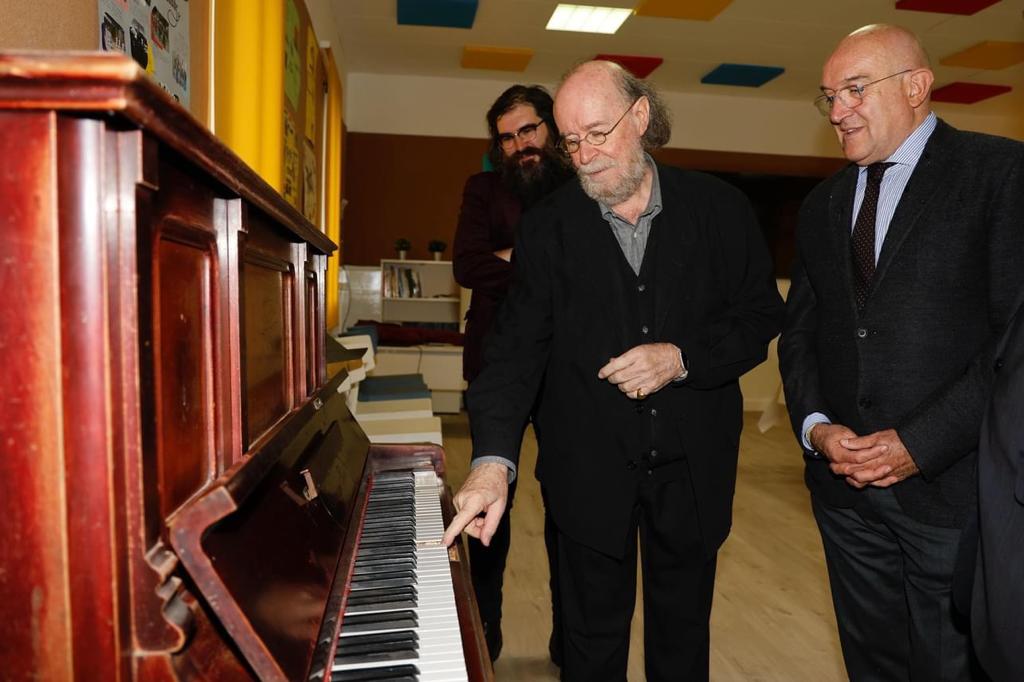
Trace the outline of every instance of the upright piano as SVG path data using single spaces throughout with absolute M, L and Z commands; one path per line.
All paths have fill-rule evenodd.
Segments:
M 6 680 L 486 680 L 492 677 L 461 545 L 440 546 L 441 529 L 452 512 L 442 450 L 434 446 L 371 446 L 345 407 L 342 373 L 328 378 L 323 339 L 326 260 L 336 246 L 126 58 L 111 55 L 0 53 L 0 551 L 0 677 Z

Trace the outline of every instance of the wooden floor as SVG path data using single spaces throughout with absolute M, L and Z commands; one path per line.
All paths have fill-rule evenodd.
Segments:
M 826 682 L 845 680 L 820 541 L 810 511 L 807 491 L 802 480 L 802 463 L 791 432 L 778 426 L 761 435 L 756 427 L 756 415 L 747 414 L 743 433 L 732 534 L 720 552 L 712 619 L 711 679 L 715 682 Z M 499 681 L 557 681 L 559 670 L 548 661 L 547 641 L 550 631 L 550 607 L 539 487 L 532 475 L 537 450 L 532 431 L 527 432 L 519 469 L 525 473 L 520 482 L 512 518 L 512 545 L 505 579 L 503 632 L 504 648 L 494 670 Z M 470 453 L 468 422 L 464 414 L 443 416 L 444 442 L 449 464 L 449 481 L 455 490 L 466 475 Z M 641 597 L 638 593 L 631 640 L 629 681 L 643 681 Z

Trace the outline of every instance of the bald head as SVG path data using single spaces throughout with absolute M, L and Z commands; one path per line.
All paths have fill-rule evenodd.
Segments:
M 885 24 L 872 24 L 857 29 L 844 38 L 836 48 L 835 53 L 848 49 L 870 49 L 884 55 L 900 69 L 930 69 L 930 59 L 914 33 L 903 27 Z
M 625 71 L 620 65 L 614 62 L 602 60 L 593 60 L 579 63 L 571 68 L 563 76 L 556 92 L 556 99 L 560 96 L 566 98 L 574 96 L 580 88 L 598 87 L 612 91 L 617 91 L 624 106 L 626 102 L 627 95 L 621 85 Z
M 876 24 L 860 28 L 842 39 L 823 67 L 821 89 L 832 105 L 828 113 L 846 157 L 859 165 L 868 165 L 884 160 L 893 154 L 907 137 L 927 118 L 930 108 L 930 93 L 934 77 L 930 69 L 928 57 L 915 35 L 907 29 L 890 25 Z
M 643 147 L 648 150 L 656 149 L 667 144 L 671 136 L 672 125 L 670 113 L 653 84 L 646 80 L 638 78 L 617 63 L 603 60 L 594 60 L 580 63 L 570 69 L 563 77 L 556 93 L 556 111 L 560 100 L 565 110 L 567 103 L 595 95 L 623 108 L 644 98 L 639 107 L 646 110 L 648 121 L 641 140 Z

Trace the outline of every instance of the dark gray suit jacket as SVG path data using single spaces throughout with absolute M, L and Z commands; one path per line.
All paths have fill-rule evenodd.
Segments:
M 817 411 L 861 434 L 895 428 L 922 472 L 894 486 L 897 499 L 909 517 L 938 527 L 961 527 L 976 498 L 976 444 L 989 386 L 965 372 L 972 359 L 1002 334 L 1024 281 L 1024 145 L 1011 140 L 957 130 L 939 121 L 898 204 L 883 246 L 864 311 L 858 315 L 852 289 L 850 238 L 857 166 L 849 166 L 814 189 L 801 207 L 795 262 L 779 356 L 787 404 L 798 440 L 805 416 Z M 806 452 L 806 480 L 813 494 L 832 507 L 855 507 L 861 494 L 829 471 L 827 462 Z
M 996 372 L 991 402 L 982 427 L 978 463 L 979 487 L 978 546 L 971 614 L 973 644 L 983 666 L 996 682 L 1024 681 L 1024 308 L 1019 310 L 1006 335 L 994 352 L 994 358 L 984 363 L 980 369 Z

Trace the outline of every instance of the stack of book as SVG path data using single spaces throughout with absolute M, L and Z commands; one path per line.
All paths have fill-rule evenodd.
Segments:
M 422 298 L 422 290 L 419 273 L 415 268 L 397 265 L 389 265 L 384 268 L 383 279 L 384 298 Z

